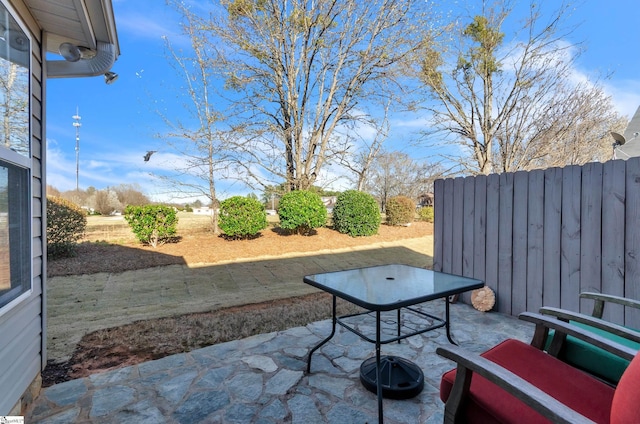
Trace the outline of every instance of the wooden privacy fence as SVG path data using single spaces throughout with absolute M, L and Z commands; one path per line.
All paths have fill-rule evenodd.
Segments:
M 553 306 L 591 314 L 592 301 L 579 300 L 579 292 L 589 290 L 640 299 L 640 157 L 625 161 L 620 160 L 559 168 L 440 180 L 435 182 L 434 270 L 447 272 L 481 279 L 496 292 L 496 310 L 516 315 L 524 311 L 536 311 L 542 306 Z M 640 311 L 606 305 L 605 318 L 617 323 L 640 328 Z M 468 293 L 463 299 L 469 301 Z

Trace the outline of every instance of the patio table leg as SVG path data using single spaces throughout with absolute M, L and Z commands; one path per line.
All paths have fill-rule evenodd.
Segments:
M 329 341 L 335 334 L 337 318 L 336 311 L 336 297 L 337 296 L 333 295 L 332 306 L 332 330 L 330 335 L 319 343 L 315 347 L 311 349 L 308 355 L 307 374 L 310 374 L 311 362 L 312 354 L 323 345 Z
M 445 297 L 445 323 L 446 335 L 448 340 L 451 344 L 458 345 L 452 338 L 452 337 L 450 329 L 450 306 L 449 297 Z
M 401 308 L 398 308 L 397 313 L 397 336 L 399 339 L 401 335 Z M 400 339 L 396 342 L 400 345 L 401 341 Z
M 376 367 L 377 379 L 376 377 L 377 385 L 378 419 L 379 424 L 383 424 L 384 419 L 383 416 L 383 406 L 382 385 L 381 381 L 382 373 L 380 361 L 381 353 L 381 332 L 380 311 L 376 311 Z

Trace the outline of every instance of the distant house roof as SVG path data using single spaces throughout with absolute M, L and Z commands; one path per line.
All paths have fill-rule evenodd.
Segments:
M 614 152 L 614 159 L 621 159 L 625 160 L 631 157 L 636 157 L 640 156 L 640 106 L 638 108 L 623 134 L 624 140 L 624 144 L 615 147 Z

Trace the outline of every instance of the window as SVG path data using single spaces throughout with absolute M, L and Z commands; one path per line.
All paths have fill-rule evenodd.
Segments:
M 0 307 L 4 305 L 30 289 L 30 252 L 30 235 L 28 171 L 22 168 L 0 162 Z
M 31 43 L 25 32 L 2 3 L 0 3 L 0 94 L 0 309 L 31 289 L 31 192 L 30 187 L 31 163 L 29 117 L 29 101 L 30 95 L 29 84 Z

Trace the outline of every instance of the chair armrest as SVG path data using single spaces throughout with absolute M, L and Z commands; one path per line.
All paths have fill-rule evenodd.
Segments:
M 523 379 L 497 364 L 478 355 L 469 352 L 459 347 L 451 345 L 438 347 L 435 353 L 457 363 L 457 373 L 452 391 L 445 405 L 445 423 L 452 422 L 461 422 L 465 418 L 460 416 L 459 408 L 464 404 L 464 400 L 468 393 L 471 381 L 471 375 L 475 372 L 508 392 L 554 423 L 592 423 L 592 421 L 578 413 Z
M 535 331 L 531 345 L 543 350 L 549 329 L 553 329 L 558 332 L 576 337 L 623 358 L 630 361 L 638 352 L 633 349 L 589 331 L 553 317 L 535 313 L 525 312 L 519 315 L 520 319 L 536 324 Z
M 640 309 L 640 301 L 634 299 L 628 298 L 612 295 L 593 292 L 582 292 L 579 298 L 590 299 L 594 300 L 594 307 L 592 315 L 598 318 L 602 318 L 605 302 L 616 303 L 627 307 L 631 307 Z
M 578 313 L 562 309 L 550 307 L 542 307 L 539 312 L 542 314 L 554 316 L 562 320 L 567 321 L 571 320 L 583 324 L 608 332 L 635 342 L 640 344 L 640 332 L 635 331 L 619 325 L 588 315 Z

